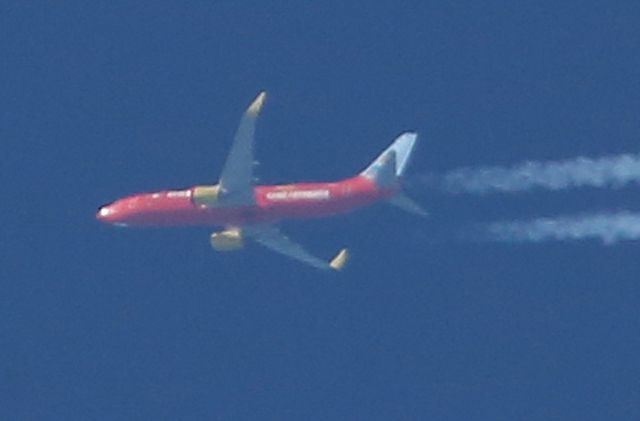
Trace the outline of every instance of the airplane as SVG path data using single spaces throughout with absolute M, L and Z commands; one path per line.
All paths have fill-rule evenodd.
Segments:
M 343 249 L 330 261 L 323 260 L 311 254 L 280 231 L 276 224 L 287 219 L 317 218 L 346 213 L 381 201 L 385 201 L 413 214 L 425 216 L 426 212 L 417 204 L 403 194 L 400 181 L 404 173 L 417 140 L 417 134 L 412 132 L 403 133 L 366 168 L 356 176 L 335 182 L 286 184 L 282 185 L 254 185 L 254 163 L 253 149 L 256 120 L 266 101 L 266 92 L 261 92 L 248 108 L 242 117 L 218 183 L 213 185 L 197 185 L 187 189 L 138 194 L 120 199 L 108 205 L 100 207 L 96 216 L 99 221 L 119 226 L 176 226 L 205 225 L 220 226 L 225 228 L 210 235 L 210 245 L 217 251 L 232 251 L 242 249 L 247 238 L 271 250 L 322 270 L 342 270 L 349 259 L 348 249 Z

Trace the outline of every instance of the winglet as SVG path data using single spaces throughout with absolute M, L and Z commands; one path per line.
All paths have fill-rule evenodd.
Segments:
M 249 107 L 247 111 L 251 114 L 255 116 L 257 116 L 261 110 L 263 106 L 266 99 L 266 91 L 262 91 L 256 98 Z
M 330 267 L 335 270 L 338 271 L 342 270 L 346 265 L 348 263 L 350 255 L 348 250 L 346 249 L 347 248 L 343 249 L 332 259 L 330 263 Z

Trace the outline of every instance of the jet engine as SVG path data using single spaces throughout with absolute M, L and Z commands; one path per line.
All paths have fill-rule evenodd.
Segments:
M 224 231 L 212 233 L 210 238 L 211 246 L 217 251 L 233 251 L 241 249 L 244 247 L 244 240 L 243 235 L 241 230 L 237 228 L 232 228 Z
M 197 186 L 193 188 L 192 197 L 193 202 L 198 206 L 215 207 L 218 203 L 221 190 L 220 185 L 216 184 L 217 185 L 203 186 Z

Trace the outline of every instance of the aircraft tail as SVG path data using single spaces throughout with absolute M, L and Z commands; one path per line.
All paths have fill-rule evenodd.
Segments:
M 404 174 L 409 162 L 412 153 L 417 140 L 417 134 L 412 132 L 406 132 L 397 137 L 391 145 L 386 149 L 363 171 L 360 174 L 375 181 L 378 186 L 383 187 L 388 187 L 397 184 Z M 426 217 L 427 213 L 420 206 L 400 191 L 395 196 L 388 200 L 388 203 L 406 211 L 410 213 Z
M 390 177 L 394 179 L 401 177 L 404 174 L 417 139 L 417 133 L 407 132 L 397 137 L 392 144 L 379 155 L 361 174 L 366 177 L 371 178 L 377 181 L 380 179 L 382 185 Z

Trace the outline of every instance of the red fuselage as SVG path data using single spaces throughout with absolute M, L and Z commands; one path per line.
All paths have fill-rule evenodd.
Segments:
M 349 212 L 353 210 L 393 196 L 397 191 L 397 187 L 381 188 L 372 180 L 361 175 L 333 183 L 303 183 L 255 187 L 255 205 L 239 207 L 210 207 L 193 203 L 193 188 L 140 194 L 124 198 L 100 209 L 96 217 L 103 222 L 129 226 L 176 226 L 199 225 L 236 226 L 264 223 L 272 223 L 291 218 L 316 218 Z

